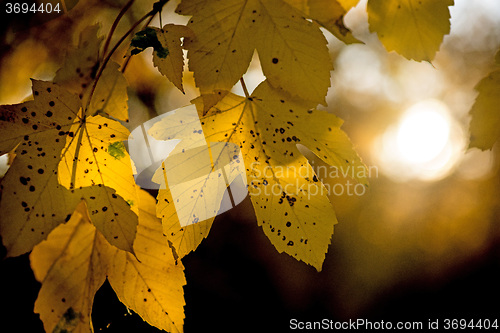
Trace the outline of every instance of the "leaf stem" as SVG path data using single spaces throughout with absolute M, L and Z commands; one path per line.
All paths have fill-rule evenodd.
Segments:
M 75 189 L 76 179 L 77 170 L 77 166 L 79 161 L 79 155 L 81 144 L 82 141 L 84 128 L 86 124 L 85 120 L 85 115 L 82 115 L 82 122 L 81 122 L 77 131 L 79 131 L 78 141 L 77 141 L 73 162 L 72 167 L 72 171 L 70 185 L 70 190 Z
M 129 54 L 126 59 L 120 70 L 121 70 L 122 73 L 124 73 L 127 67 L 132 56 L 133 55 Z M 149 26 L 149 25 L 152 21 L 154 17 L 154 15 L 152 15 L 145 24 L 141 30 L 143 30 L 147 27 Z
M 160 29 L 163 29 L 162 19 L 161 15 L 162 17 L 162 11 L 161 9 L 158 13 L 159 15 L 159 19 Z
M 132 26 L 117 42 L 109 52 L 104 58 L 102 63 L 100 66 L 93 83 L 88 99 L 86 103 L 85 112 L 89 106 L 96 88 L 98 82 L 101 76 L 109 61 L 114 53 L 125 39 L 145 20 L 149 17 L 151 19 L 148 21 L 148 25 L 156 13 L 160 12 L 163 7 L 169 0 L 161 0 L 153 5 L 153 9 L 147 13 L 136 22 Z M 125 12 L 124 10 L 127 6 L 127 5 L 121 10 Z M 110 39 L 109 35 L 107 39 Z M 120 17 L 121 11 L 119 15 Z
M 250 96 L 248 91 L 244 80 L 242 76 L 240 79 L 240 81 L 241 85 L 244 92 L 246 98 L 249 98 Z
M 87 110 L 90 104 L 90 102 L 95 91 L 98 82 L 105 68 L 111 57 L 121 44 L 128 36 L 130 34 L 135 30 L 137 26 L 150 16 L 155 14 L 155 10 L 152 10 L 146 14 L 142 17 L 135 23 L 133 25 L 119 40 L 103 60 L 103 62 L 99 68 L 92 86 L 86 105 L 85 110 Z

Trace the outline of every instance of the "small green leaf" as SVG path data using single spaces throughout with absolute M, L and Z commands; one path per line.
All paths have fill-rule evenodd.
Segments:
M 131 42 L 131 46 L 135 48 L 131 50 L 131 55 L 139 54 L 147 48 L 149 47 L 153 47 L 154 51 L 159 58 L 166 58 L 169 54 L 169 50 L 166 48 L 164 48 L 158 39 L 155 29 L 148 27 L 141 31 L 137 32 Z
M 116 159 L 118 160 L 124 157 L 125 157 L 125 153 L 126 149 L 123 143 L 124 142 L 119 141 L 109 144 L 108 149 L 108 153 Z

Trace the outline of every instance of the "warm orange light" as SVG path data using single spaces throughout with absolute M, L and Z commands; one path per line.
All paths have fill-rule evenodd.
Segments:
M 443 178 L 449 174 L 461 157 L 464 146 L 464 136 L 460 128 L 449 115 L 449 111 L 446 105 L 440 101 L 431 99 L 419 102 L 413 105 L 405 112 L 397 125 L 388 129 L 378 141 L 375 150 L 375 157 L 384 173 L 393 179 L 404 181 L 414 179 L 431 181 Z

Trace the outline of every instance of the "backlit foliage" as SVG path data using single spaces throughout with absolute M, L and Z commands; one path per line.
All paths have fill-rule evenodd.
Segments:
M 244 159 L 249 194 L 259 225 L 276 249 L 321 270 L 337 220 L 324 185 L 297 146 L 305 146 L 323 162 L 342 170 L 365 167 L 342 127 L 343 121 L 331 113 L 316 109 L 319 104 L 325 105 L 333 67 L 323 31 L 327 31 L 346 44 L 361 43 L 344 24 L 343 17 L 358 1 L 333 0 L 182 0 L 175 12 L 190 18 L 187 26 L 169 23 L 152 28 L 148 20 L 161 11 L 166 0 L 151 5 L 152 11 L 140 13 L 120 39 L 113 26 L 107 36 L 97 21 L 82 27 L 75 47 L 66 46 L 67 53 L 52 81 L 32 80 L 33 99 L 19 104 L 0 106 L 0 154 L 10 154 L 12 162 L 1 183 L 0 234 L 9 256 L 17 256 L 31 251 L 30 260 L 35 277 L 42 285 L 35 307 L 47 332 L 92 332 L 91 315 L 94 295 L 107 278 L 121 301 L 153 326 L 172 332 L 183 332 L 185 279 L 181 259 L 196 248 L 209 234 L 214 218 L 182 227 L 168 184 L 159 190 L 156 201 L 134 182 L 134 168 L 124 142 L 129 136 L 128 85 L 123 73 L 142 51 L 153 47 L 153 64 L 175 87 L 184 93 L 185 62 L 192 73 L 200 96 L 193 101 L 207 142 L 230 142 L 240 148 Z M 367 0 L 368 24 L 388 51 L 395 51 L 409 59 L 432 62 L 444 36 L 450 32 L 449 9 L 454 0 Z M 476 86 L 479 94 L 472 111 L 471 146 L 488 149 L 498 140 L 500 80 L 498 71 L 494 71 Z M 253 92 L 247 92 L 243 78 L 256 51 L 265 79 Z M 182 125 L 165 118 L 152 127 L 149 134 L 158 140 L 169 140 L 166 130 Z M 60 21 L 82 12 L 82 8 L 95 6 L 95 2 L 82 0 L 76 7 L 50 24 L 57 27 Z M 237 96 L 230 91 L 240 80 L 246 96 Z M 353 181 L 369 188 L 367 177 L 358 172 Z M 118 17 L 116 23 L 135 1 L 128 1 Z M 195 165 L 184 172 L 197 172 Z M 270 188 L 282 188 L 278 194 Z

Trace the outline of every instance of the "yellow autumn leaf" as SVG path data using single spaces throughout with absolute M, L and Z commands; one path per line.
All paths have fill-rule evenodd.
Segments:
M 337 222 L 333 209 L 327 197 L 327 190 L 319 181 L 307 160 L 298 150 L 297 143 L 307 147 L 321 159 L 344 172 L 354 168 L 356 181 L 368 187 L 365 167 L 354 150 L 347 136 L 340 128 L 342 121 L 333 115 L 326 112 L 309 109 L 286 94 L 273 88 L 267 82 L 263 82 L 248 99 L 231 94 L 227 96 L 206 114 L 200 118 L 204 134 L 209 142 L 231 142 L 240 147 L 245 164 L 248 189 L 259 223 L 270 240 L 279 252 L 284 252 L 315 267 L 320 271 L 333 231 L 333 227 Z M 179 238 L 179 225 L 173 203 L 176 199 L 167 189 L 158 193 L 158 212 L 163 215 L 163 225 L 172 223 L 173 232 L 171 236 Z M 181 240 L 195 246 L 207 235 L 211 222 L 190 230 L 183 228 Z M 169 122 L 173 129 L 181 125 Z M 190 123 L 183 122 L 183 126 L 190 127 Z
M 470 112 L 471 117 L 470 130 L 470 147 L 476 147 L 482 150 L 491 149 L 496 142 L 500 139 L 500 70 L 496 70 L 491 73 L 480 81 L 475 88 L 479 93 L 473 106 Z
M 347 11 L 337 0 L 286 0 L 284 1 L 301 11 L 307 17 L 311 18 L 330 32 L 336 37 L 347 44 L 360 43 L 352 34 L 350 30 L 344 25 L 343 19 Z
M 122 216 L 123 212 L 117 211 L 114 204 L 118 195 L 128 202 L 132 211 L 137 215 L 137 189 L 132 173 L 132 169 L 129 156 L 122 142 L 128 138 L 129 131 L 116 121 L 97 115 L 99 116 L 88 117 L 83 121 L 75 122 L 69 130 L 69 134 L 66 138 L 66 145 L 62 152 L 62 157 L 58 166 L 58 179 L 60 184 L 70 190 L 74 188 L 79 189 L 92 186 L 105 186 L 115 189 L 117 193 L 112 196 L 104 196 L 91 200 L 100 204 L 99 211 L 107 212 L 108 211 L 118 217 Z M 118 218 L 111 221 L 98 221 L 93 219 L 94 223 L 110 243 L 124 250 L 132 251 L 132 244 L 134 240 L 137 220 Z M 91 210 L 91 218 L 97 213 Z
M 35 305 L 34 312 L 39 313 L 46 332 L 63 332 L 64 328 L 67 332 L 91 332 L 91 315 L 94 295 L 106 279 L 106 269 L 107 265 L 105 253 L 109 245 L 102 236 L 88 220 L 85 204 L 81 202 L 68 222 L 59 226 L 49 235 L 48 239 L 35 247 L 30 255 L 31 266 L 36 279 L 42 284 Z
M 137 232 L 137 236 L 134 247 L 137 258 L 125 251 L 115 250 L 110 259 L 108 274 L 108 279 L 121 302 L 138 314 L 151 325 L 169 332 L 183 332 L 184 308 L 183 286 L 187 283 L 183 272 L 184 268 L 181 262 L 174 259 L 172 249 L 168 246 L 167 238 L 163 235 L 161 221 L 155 216 L 155 199 L 144 191 L 140 191 L 139 225 Z
M 60 158 L 60 153 L 65 144 L 65 139 L 58 133 L 68 131 L 76 115 L 72 110 L 78 110 L 79 106 L 78 98 L 68 93 L 56 85 L 40 81 L 33 81 L 33 87 L 34 101 L 29 101 L 21 104 L 0 106 L 0 127 L 2 134 L 0 138 L 0 154 L 8 153 L 14 149 L 16 155 L 10 169 L 2 180 L 2 199 L 0 203 L 0 231 L 3 243 L 7 248 L 9 256 L 15 256 L 30 251 L 34 245 L 46 238 L 51 230 L 70 216 L 75 207 L 77 202 L 65 195 L 63 188 L 57 183 L 57 165 Z M 68 106 L 61 112 L 55 111 L 62 105 Z
M 436 53 L 439 49 L 445 35 L 450 32 L 450 15 L 448 7 L 454 4 L 454 0 L 368 0 L 367 8 L 370 31 L 377 33 L 380 40 L 388 51 L 395 51 L 402 55 L 408 59 L 413 59 L 417 61 L 426 61 L 431 62 L 434 58 Z
M 177 255 L 182 258 L 186 254 L 195 249 L 208 234 L 214 217 L 219 213 L 221 208 L 225 211 L 232 205 L 229 197 L 225 197 L 226 188 L 244 171 L 242 164 L 231 163 L 234 156 L 238 157 L 237 161 L 243 160 L 238 147 L 232 143 L 212 142 L 206 142 L 195 105 L 191 105 L 177 110 L 172 114 L 164 117 L 153 125 L 149 131 L 150 135 L 157 140 L 180 140 L 159 169 L 155 173 L 152 180 L 157 183 L 161 184 L 158 196 L 157 214 L 163 221 L 163 231 L 176 251 Z
M 183 0 L 175 12 L 184 15 L 193 15 L 188 25 L 196 36 L 194 39 L 185 39 L 185 46 L 188 50 L 189 67 L 194 73 L 195 81 L 200 90 L 202 96 L 209 95 L 211 100 L 204 100 L 206 110 L 223 97 L 242 76 L 246 71 L 256 48 L 258 52 L 263 72 L 272 86 L 282 88 L 288 92 L 314 104 L 325 103 L 325 96 L 330 83 L 330 71 L 332 67 L 325 39 L 318 26 L 306 20 L 300 12 L 281 0 L 219 0 L 215 1 L 195 0 Z
M 133 211 L 137 213 L 137 199 L 136 186 L 132 173 L 131 161 L 123 143 L 129 137 L 129 131 L 122 125 L 116 121 L 97 115 L 99 116 L 88 117 L 83 121 L 74 123 L 70 130 L 71 135 L 66 138 L 66 146 L 62 153 L 62 158 L 58 168 L 59 183 L 69 189 L 92 186 L 100 184 L 114 188 L 119 195 L 129 202 Z M 118 170 L 129 171 L 117 174 Z
M 184 58 L 182 50 L 181 39 L 183 37 L 194 37 L 190 29 L 182 25 L 166 24 L 162 29 L 155 29 L 159 43 L 160 42 L 164 49 L 168 50 L 168 54 L 164 56 L 160 54 L 155 50 L 153 53 L 153 64 L 157 67 L 161 74 L 165 75 L 178 89 L 184 92 L 182 84 L 182 76 L 184 65 Z
M 111 246 L 90 222 L 85 203 L 81 202 L 68 222 L 57 227 L 49 236 L 47 240 L 36 246 L 30 256 L 31 265 L 36 278 L 42 285 L 35 306 L 35 312 L 39 313 L 47 332 L 92 332 L 91 314 L 94 295 L 107 277 L 120 300 L 128 307 L 135 311 L 144 319 L 157 327 L 173 332 L 182 332 L 184 315 L 183 311 L 184 301 L 182 288 L 186 284 L 182 263 L 175 261 L 165 238 L 162 234 L 160 221 L 155 217 L 155 200 L 145 192 L 141 191 L 140 196 L 139 226 L 135 250 L 140 261 L 129 253 Z
M 80 181 L 81 176 L 72 174 L 62 179 L 58 176 L 60 163 L 64 158 L 64 154 L 72 145 L 66 146 L 67 142 L 78 142 L 80 134 L 89 126 L 79 114 L 81 107 L 78 97 L 69 93 L 56 84 L 33 80 L 34 100 L 16 105 L 0 107 L 0 125 L 3 135 L 0 141 L 0 153 L 10 152 L 14 147 L 16 156 L 11 167 L 2 181 L 3 192 L 0 204 L 0 231 L 4 245 L 8 248 L 8 256 L 14 256 L 30 251 L 32 247 L 47 237 L 50 231 L 59 224 L 68 220 L 80 200 L 86 199 L 92 212 L 92 221 L 102 229 L 109 241 L 131 252 L 138 217 L 127 204 L 125 208 L 120 204 L 123 199 L 101 182 L 99 178 L 93 180 L 97 186 L 83 187 L 93 185 L 92 180 L 86 183 Z M 91 133 L 93 139 L 98 141 L 98 152 L 109 155 L 109 146 L 104 140 L 110 141 L 111 135 L 102 138 L 102 142 Z M 59 179 L 67 185 L 73 178 L 79 181 L 79 187 L 67 188 L 59 183 Z M 96 154 L 91 146 L 92 153 L 88 157 L 93 158 Z M 76 133 L 72 130 L 76 127 L 82 131 Z M 86 170 L 76 168 L 84 175 Z M 82 147 L 80 139 L 80 144 L 75 143 L 75 147 Z M 108 156 L 108 161 L 114 157 Z
M 79 95 L 83 105 L 87 104 L 89 98 L 92 97 L 87 112 L 88 115 L 93 115 L 97 113 L 105 113 L 116 119 L 124 121 L 128 121 L 127 88 L 128 85 L 123 75 L 119 70 L 120 65 L 110 60 L 103 71 L 94 89 L 93 84 L 99 69 L 101 57 L 100 50 L 103 38 L 98 36 L 99 25 L 94 25 L 85 28 L 81 33 L 78 46 L 71 50 L 66 57 L 65 62 L 62 68 L 58 70 L 53 82 L 65 87 L 69 91 Z
M 340 128 L 342 122 L 335 116 L 325 112 L 314 110 L 309 110 L 286 95 L 277 91 L 264 81 L 252 94 L 251 98 L 242 103 L 242 98 L 232 96 L 232 99 L 224 99 L 216 108 L 221 114 L 215 113 L 207 119 L 202 120 L 206 125 L 204 130 L 208 140 L 224 140 L 225 133 L 221 129 L 236 123 L 232 128 L 231 140 L 241 146 L 245 160 L 249 193 L 254 207 L 259 225 L 279 252 L 284 252 L 315 267 L 320 271 L 333 231 L 333 227 L 337 222 L 333 209 L 327 197 L 327 191 L 318 180 L 308 162 L 300 153 L 296 145 L 301 144 L 307 147 L 325 162 L 344 171 L 353 168 L 358 171 L 364 171 L 365 167 L 354 150 L 347 136 Z M 366 173 L 360 172 L 355 175 L 360 183 L 367 186 Z
M 156 214 L 162 221 L 163 231 L 171 245 L 175 249 L 177 257 L 182 258 L 187 254 L 195 250 L 208 235 L 214 220 L 214 218 L 207 219 L 207 220 L 185 226 L 180 225 L 179 219 L 172 195 L 167 185 L 167 189 L 159 189 L 157 200 L 158 200 Z
M 127 91 L 128 83 L 119 68 L 121 67 L 116 63 L 111 60 L 103 71 L 92 96 L 87 112 L 88 115 L 101 114 L 106 114 L 116 119 L 128 122 L 128 95 Z M 91 87 L 89 87 L 85 90 L 85 94 L 83 100 L 85 102 L 87 98 L 90 98 Z
M 61 68 L 57 71 L 54 79 L 54 83 L 65 87 L 67 91 L 77 94 L 81 94 L 90 85 L 96 74 L 98 69 L 100 54 L 100 48 L 103 38 L 98 36 L 99 26 L 97 24 L 84 28 L 80 34 L 78 45 L 69 51 Z

